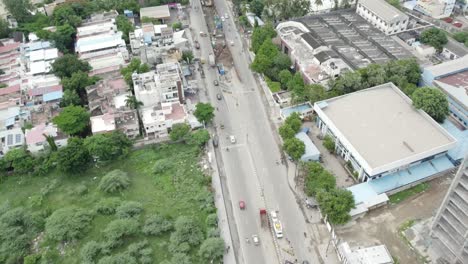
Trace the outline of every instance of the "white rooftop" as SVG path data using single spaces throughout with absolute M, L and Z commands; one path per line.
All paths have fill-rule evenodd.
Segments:
M 455 73 L 455 72 L 460 71 L 468 70 L 468 55 L 463 56 L 463 57 L 432 66 L 428 67 L 427 67 L 423 70 L 432 73 L 433 77 L 437 77 Z
M 371 170 L 378 168 L 384 172 L 383 168 L 403 161 L 407 164 L 449 149 L 455 145 L 456 140 L 437 123 L 424 112 L 413 107 L 410 99 L 391 83 L 381 85 L 316 103 L 314 108 L 320 118 L 328 119 L 327 123 L 331 123 L 352 148 L 360 155 Z
M 35 74 L 46 73 L 50 71 L 51 69 L 51 62 L 49 61 L 38 61 L 30 63 L 30 73 L 34 75 Z
M 113 100 L 115 108 L 118 109 L 122 107 L 126 107 L 126 103 L 127 97 L 131 94 L 127 93 L 122 93 L 124 94 L 120 94 L 114 97 Z
M 94 116 L 90 118 L 91 123 L 92 133 L 103 133 L 113 131 L 116 129 L 115 121 L 115 117 L 114 114 L 108 113 L 106 113 L 106 114 L 98 116 Z
M 80 53 L 109 48 L 121 46 L 125 46 L 125 42 L 122 38 L 122 33 L 120 31 L 114 34 L 103 34 L 81 38 L 78 39 L 76 43 L 75 47 L 76 52 Z
M 112 31 L 117 29 L 117 27 L 114 22 L 109 21 L 102 23 L 94 24 L 86 26 L 78 27 L 77 30 L 77 35 L 78 37 L 82 37 L 87 35 L 96 34 Z
M 109 54 L 103 57 L 92 58 L 92 59 L 87 60 L 92 68 L 93 70 L 97 70 L 113 66 L 125 65 L 125 61 L 123 57 L 120 53 L 117 52 L 113 54 Z
M 408 18 L 408 16 L 401 11 L 396 8 L 388 3 L 387 1 L 383 0 L 360 0 L 357 2 L 361 4 L 364 6 L 372 12 L 384 20 L 388 22 L 393 20 L 398 19 Z
M 30 61 L 49 60 L 50 60 L 54 59 L 58 57 L 58 49 L 54 48 L 50 48 L 52 49 L 41 49 L 33 51 L 30 52 L 29 57 Z

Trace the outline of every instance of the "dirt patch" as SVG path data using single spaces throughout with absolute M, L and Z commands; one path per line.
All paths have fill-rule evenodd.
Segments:
M 426 219 L 434 215 L 439 207 L 446 193 L 453 178 L 450 173 L 429 182 L 430 186 L 427 190 L 408 199 L 396 205 L 389 205 L 370 212 L 362 218 L 350 223 L 347 225 L 336 229 L 338 236 L 349 243 L 353 247 L 363 247 L 381 244 L 385 244 L 392 255 L 398 259 L 399 263 L 405 264 L 408 263 L 422 263 L 420 256 L 412 250 L 405 240 L 400 236 L 399 231 L 406 222 L 413 220 L 421 220 Z

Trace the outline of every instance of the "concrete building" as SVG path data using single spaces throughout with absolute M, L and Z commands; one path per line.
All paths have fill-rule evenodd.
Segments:
M 94 116 L 90 117 L 91 127 L 93 135 L 94 134 L 107 133 L 116 130 L 115 119 L 115 117 L 113 113 L 107 113 L 98 116 Z
M 343 0 L 337 0 L 339 1 L 331 0 L 322 0 L 320 5 L 315 0 L 311 0 L 310 3 L 310 9 L 312 13 L 326 13 L 339 8 L 342 7 L 344 3 Z M 346 2 L 348 3 L 350 7 L 356 4 L 356 0 L 350 0 Z
M 305 162 L 312 161 L 319 161 L 320 159 L 320 152 L 309 137 L 305 132 L 300 132 L 295 135 L 295 137 L 303 142 L 305 146 L 305 153 L 301 156 L 300 160 Z
M 157 6 L 141 8 L 140 11 L 140 17 L 143 18 L 145 17 L 154 19 L 158 19 L 161 20 L 164 24 L 164 22 L 169 20 L 170 19 L 170 15 L 169 6 L 167 5 L 160 5 L 162 6 Z
M 83 22 L 80 27 L 77 28 L 77 36 L 75 46 L 75 50 L 80 59 L 88 61 L 92 67 L 91 75 L 102 75 L 111 74 L 119 71 L 122 66 L 125 66 L 129 58 L 128 49 L 127 51 L 125 42 L 122 38 L 123 34 L 121 31 L 117 31 L 117 27 L 115 19 L 118 14 L 115 10 L 110 12 L 92 15 L 89 19 Z
M 436 65 L 424 68 L 422 75 L 422 81 L 424 85 L 437 87 L 443 91 L 447 96 L 449 103 L 449 111 L 454 120 L 465 129 L 468 128 L 468 97 L 467 93 L 468 89 L 468 55 L 461 58 Z
M 358 0 L 356 8 L 356 13 L 387 35 L 397 34 L 407 29 L 409 18 L 406 14 L 394 7 L 384 0 Z
M 448 43 L 444 45 L 443 49 L 441 53 L 446 59 L 451 60 L 457 59 L 462 57 L 466 55 L 468 55 L 468 48 L 463 44 L 458 42 L 451 38 L 448 38 Z
M 142 102 L 145 107 L 154 106 L 161 103 L 172 102 L 177 102 L 184 103 L 185 98 L 182 83 L 181 71 L 179 65 L 176 61 L 175 63 L 171 63 L 157 64 L 155 72 L 151 71 L 146 73 L 139 74 L 135 74 L 132 76 L 133 80 L 135 95 L 138 100 Z
M 6 72 L 0 76 L 0 82 L 9 85 L 15 85 L 21 83 L 21 79 L 24 74 L 24 70 L 22 70 L 21 63 L 21 43 L 13 40 L 15 39 L 2 39 L 0 42 L 0 70 Z
M 43 151 L 48 144 L 46 139 L 44 135 L 52 136 L 57 147 L 66 146 L 68 138 L 64 134 L 60 133 L 55 125 L 42 123 L 35 126 L 31 129 L 26 130 L 25 134 L 25 138 L 28 150 L 33 153 L 37 153 Z
M 326 80 L 339 75 L 345 72 L 365 67 L 372 63 L 381 64 L 392 60 L 412 57 L 411 53 L 393 39 L 387 36 L 352 11 L 347 10 L 333 13 L 303 17 L 294 21 L 288 21 L 279 24 L 276 29 L 281 40 L 281 48 L 291 59 L 296 71 L 301 72 L 306 83 L 319 83 L 326 84 Z
M 434 165 L 436 171 L 444 169 L 446 160 L 451 164 L 446 155 L 447 151 L 455 146 L 456 140 L 437 123 L 424 112 L 413 107 L 410 99 L 397 87 L 391 83 L 381 85 L 352 93 L 315 103 L 314 108 L 317 115 L 316 123 L 320 130 L 322 136 L 329 135 L 335 140 L 336 148 L 336 153 L 346 161 L 350 163 L 358 175 L 358 179 L 363 182 L 372 181 L 382 178 L 393 177 L 398 174 L 397 178 L 404 177 L 409 181 L 411 176 L 401 176 L 411 173 L 411 168 L 420 164 L 430 162 L 436 163 L 439 158 L 443 160 L 444 166 L 438 167 Z M 404 181 L 399 179 L 399 183 L 403 185 Z M 401 186 L 389 186 L 396 188 Z
M 453 10 L 455 6 L 456 0 L 417 0 L 416 5 L 415 5 L 413 10 L 423 13 L 425 15 L 438 19 L 448 17 L 451 15 Z
M 0 130 L 0 157 L 4 155 L 10 150 L 16 148 L 22 147 L 24 144 L 24 135 L 20 127 L 15 127 L 15 128 L 4 130 Z
M 187 123 L 187 114 L 184 106 L 178 102 L 169 102 L 167 103 L 161 103 L 160 105 L 152 107 L 146 107 L 141 110 L 142 120 L 146 136 L 149 139 L 167 137 L 170 130 L 174 124 L 183 123 Z
M 444 199 L 435 217 L 432 225 L 431 236 L 436 239 L 432 239 L 433 247 L 439 248 L 438 252 L 443 256 L 436 263 L 450 263 L 459 264 L 468 263 L 468 162 L 466 157 L 464 161 L 460 166 Z

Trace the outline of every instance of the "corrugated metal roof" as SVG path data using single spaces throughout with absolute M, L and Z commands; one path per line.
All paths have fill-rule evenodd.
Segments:
M 383 0 L 359 0 L 359 3 L 366 7 L 369 10 L 384 20 L 388 22 L 397 19 L 404 18 L 408 18 L 408 16 L 401 11 L 391 5 L 385 1 Z
M 46 102 L 55 100 L 60 99 L 63 97 L 63 92 L 61 91 L 57 91 L 49 93 L 43 95 L 43 101 Z

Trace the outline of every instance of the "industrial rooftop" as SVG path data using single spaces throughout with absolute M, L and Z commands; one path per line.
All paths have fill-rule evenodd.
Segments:
M 432 152 L 437 152 L 438 148 L 445 149 L 457 141 L 437 123 L 422 111 L 414 108 L 410 99 L 391 83 L 381 85 L 317 103 L 323 112 L 356 150 L 366 161 L 370 167 L 374 168 L 404 159 L 411 159 Z
M 385 35 L 351 10 L 352 11 L 338 11 L 325 14 L 304 17 L 296 20 L 305 26 L 309 32 L 299 28 L 295 29 L 302 32 L 302 38 L 306 42 L 314 49 L 324 45 L 330 47 L 349 65 L 355 69 L 361 68 L 373 63 L 384 63 L 394 59 L 402 59 L 412 57 L 411 53 L 390 37 Z M 293 29 L 290 27 L 286 27 L 280 30 L 279 34 L 286 34 Z

